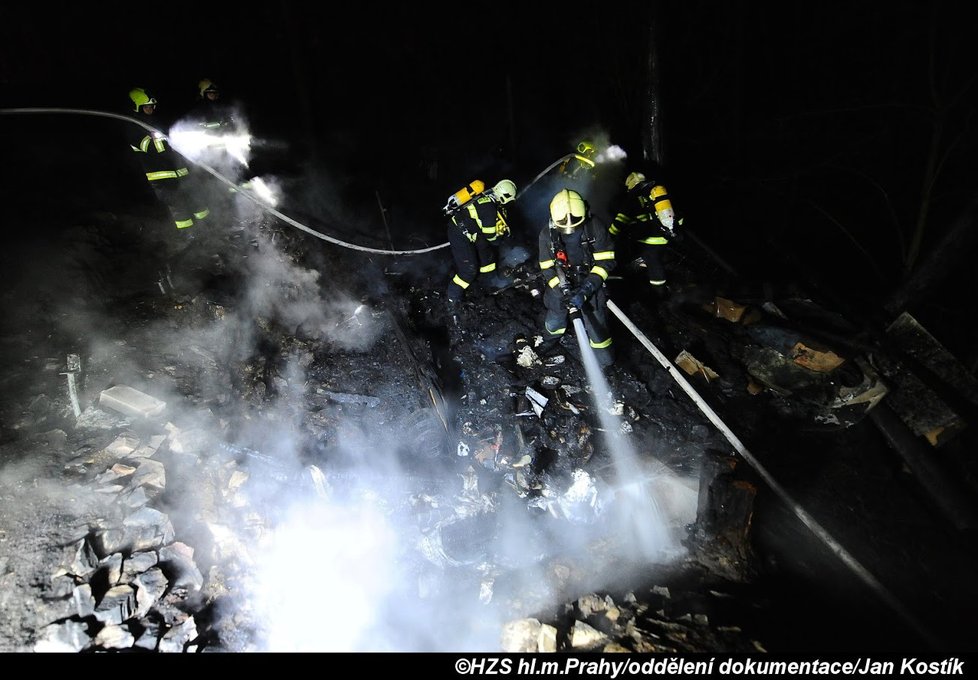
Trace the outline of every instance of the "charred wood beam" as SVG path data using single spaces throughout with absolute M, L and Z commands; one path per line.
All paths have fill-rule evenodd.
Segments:
M 432 365 L 421 361 L 407 337 L 400 320 L 395 313 L 388 309 L 387 313 L 395 333 L 402 345 L 415 370 L 416 375 L 423 389 L 429 396 L 433 406 L 446 431 L 451 431 L 449 408 L 442 391 L 440 381 Z
M 925 489 L 936 505 L 959 531 L 978 528 L 978 508 L 972 498 L 956 479 L 935 460 L 932 450 L 922 442 L 884 401 L 869 411 L 870 419 L 883 435 L 889 444 L 901 457 L 920 484 Z

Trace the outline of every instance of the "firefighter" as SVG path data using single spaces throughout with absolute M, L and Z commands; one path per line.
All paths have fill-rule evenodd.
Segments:
M 129 93 L 136 119 L 153 128 L 149 130 L 140 125 L 129 125 L 130 145 L 140 161 L 145 176 L 157 197 L 167 208 L 175 226 L 175 232 L 163 237 L 170 250 L 169 266 L 174 265 L 194 237 L 194 227 L 208 217 L 210 211 L 196 193 L 190 179 L 190 171 L 184 158 L 171 148 L 165 135 L 156 128 L 155 114 L 158 101 L 142 88 L 134 88 Z M 168 271 L 161 277 L 160 286 L 163 292 L 172 292 L 173 284 Z
M 239 189 L 254 190 L 251 182 L 254 178 L 248 170 L 251 153 L 251 138 L 246 129 L 240 104 L 226 101 L 221 90 L 213 80 L 205 78 L 197 82 L 198 97 L 197 102 L 186 117 L 194 126 L 201 138 L 193 147 L 193 160 L 209 165 L 234 185 L 221 193 L 215 192 L 211 207 L 219 220 L 231 215 L 238 219 L 253 212 L 253 204 L 247 200 L 239 200 Z
M 575 153 L 569 154 L 567 158 L 558 168 L 558 174 L 566 179 L 574 181 L 585 181 L 591 176 L 595 167 L 594 157 L 596 152 L 595 143 L 588 139 L 584 139 L 577 144 Z
M 506 205 L 516 198 L 516 186 L 511 180 L 502 179 L 488 192 L 483 181 L 477 179 L 451 196 L 443 210 L 448 218 L 448 238 L 457 272 L 448 284 L 447 297 L 450 303 L 459 303 L 464 297 L 465 292 L 480 275 L 491 275 L 497 271 L 496 248 L 499 240 L 510 233 Z
M 235 123 L 233 108 L 222 101 L 220 88 L 211 80 L 206 78 L 198 81 L 198 92 L 199 96 L 197 104 L 191 111 L 190 116 L 203 130 L 216 131 L 233 127 Z
M 158 130 L 150 131 L 141 126 L 131 125 L 130 146 L 139 158 L 149 184 L 169 210 L 177 230 L 183 231 L 194 227 L 195 223 L 208 218 L 209 210 L 192 196 L 193 192 L 188 179 L 190 172 L 184 159 L 170 147 L 165 135 Z M 135 88 L 128 93 L 134 107 L 135 117 L 151 127 L 156 124 L 154 117 L 157 101 L 142 88 Z
M 649 180 L 643 172 L 630 172 L 625 179 L 625 192 L 608 232 L 615 241 L 619 255 L 637 256 L 634 261 L 644 270 L 656 295 L 660 297 L 665 294 L 667 278 L 662 258 L 662 250 L 676 235 L 675 228 L 682 224 L 682 219 L 677 219 L 665 187 Z
M 546 286 L 544 294 L 546 336 L 538 351 L 544 355 L 554 348 L 565 334 L 569 321 L 579 316 L 583 321 L 589 343 L 602 367 L 609 367 L 614 361 L 612 338 L 607 320 L 607 297 L 604 283 L 616 265 L 615 252 L 608 232 L 593 221 L 588 204 L 576 190 L 562 189 L 552 199 L 549 207 L 550 217 L 548 226 L 541 231 L 539 238 L 539 262 Z

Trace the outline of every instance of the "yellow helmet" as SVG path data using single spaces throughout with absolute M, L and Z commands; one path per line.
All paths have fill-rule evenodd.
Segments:
M 129 91 L 129 97 L 133 103 L 135 112 L 139 112 L 142 106 L 149 105 L 155 106 L 158 103 L 156 99 L 148 95 L 144 88 L 135 88 Z
M 200 97 L 204 98 L 207 92 L 219 92 L 219 90 L 215 83 L 209 79 L 201 79 L 198 84 L 198 88 Z
M 646 181 L 646 176 L 640 172 L 632 172 L 625 178 L 625 183 L 626 187 L 629 191 L 634 189 L 637 186 Z
M 577 152 L 582 155 L 586 157 L 590 157 L 594 155 L 595 151 L 595 146 L 593 142 L 589 140 L 582 140 L 577 146 Z
M 587 204 L 577 191 L 562 188 L 553 198 L 550 203 L 550 226 L 557 229 L 565 234 L 572 234 L 584 222 L 588 215 Z
M 502 179 L 493 188 L 493 193 L 501 204 L 505 204 L 515 199 L 517 193 L 517 189 L 515 183 L 508 179 Z

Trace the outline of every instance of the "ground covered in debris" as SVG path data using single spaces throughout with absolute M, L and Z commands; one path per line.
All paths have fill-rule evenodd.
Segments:
M 627 262 L 608 284 L 612 300 L 732 430 L 766 472 L 749 463 L 636 335 L 615 321 L 616 364 L 602 374 L 589 374 L 573 334 L 548 356 L 534 352 L 543 319 L 532 234 L 516 230 L 504 253 L 510 284 L 497 291 L 476 286 L 460 309 L 450 312 L 443 295 L 450 259 L 446 249 L 410 263 L 325 245 L 258 210 L 237 212 L 200 236 L 176 294 L 160 292 L 156 234 L 167 222 L 144 204 L 100 214 L 63 204 L 58 210 L 39 210 L 34 235 L 3 252 L 3 387 L 0 405 L 0 649 L 7 651 L 364 651 L 525 650 L 744 651 L 975 650 L 965 621 L 976 603 L 972 525 L 950 521 L 866 417 L 884 384 L 864 353 L 810 338 L 802 321 L 830 336 L 850 329 L 797 289 L 765 290 L 725 280 L 691 243 L 678 247 L 668 261 L 673 282 L 667 299 L 651 298 Z M 967 429 L 933 454 L 968 488 L 975 481 Z

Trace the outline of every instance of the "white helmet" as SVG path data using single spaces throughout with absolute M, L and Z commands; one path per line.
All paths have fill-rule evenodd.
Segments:
M 516 198 L 517 190 L 515 183 L 508 179 L 502 179 L 493 188 L 493 193 L 502 205 L 508 203 Z

